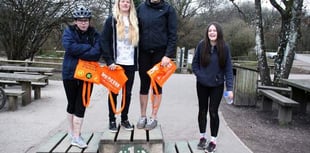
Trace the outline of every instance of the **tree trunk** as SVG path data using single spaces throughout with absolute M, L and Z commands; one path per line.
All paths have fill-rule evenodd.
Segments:
M 297 41 L 299 37 L 300 22 L 302 14 L 302 8 L 303 0 L 295 0 L 290 3 L 289 2 L 285 4 L 286 6 L 286 10 L 283 10 L 277 3 L 273 2 L 272 5 L 277 8 L 280 13 L 282 17 L 282 25 L 280 35 L 280 41 L 278 49 L 278 55 L 275 61 L 274 85 L 280 86 L 279 80 L 282 78 L 288 79 L 293 63 L 295 55 L 296 45 L 297 47 Z M 273 1 L 275 0 L 270 0 Z
M 258 67 L 261 80 L 263 85 L 269 85 L 271 84 L 270 71 L 267 62 L 266 58 L 264 42 L 264 38 L 262 22 L 261 2 L 261 1 L 262 0 L 255 0 L 256 21 L 256 34 L 255 41 L 256 45 L 255 46 L 256 52 L 258 59 Z

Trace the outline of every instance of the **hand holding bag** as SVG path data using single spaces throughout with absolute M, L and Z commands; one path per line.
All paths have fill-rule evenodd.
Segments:
M 163 87 L 164 84 L 168 79 L 175 71 L 176 70 L 176 66 L 174 62 L 172 61 L 170 61 L 168 65 L 164 67 L 165 66 L 161 66 L 161 62 L 158 63 L 151 68 L 151 69 L 147 71 L 147 73 L 150 77 L 151 81 L 151 86 L 154 91 L 155 91 L 156 95 L 158 95 L 158 91 L 156 83 L 161 87 Z M 152 103 L 154 99 L 154 94 L 152 94 L 151 101 Z M 153 108 L 156 108 L 158 106 L 153 106 Z
M 96 83 L 96 84 L 100 83 L 100 73 L 101 69 L 100 68 L 100 64 L 97 62 L 91 61 L 87 61 L 79 59 L 75 70 L 74 77 L 74 78 L 85 81 L 83 83 L 82 99 L 84 107 L 88 107 L 90 102 L 90 95 L 92 83 Z M 85 98 L 86 95 L 86 100 Z M 86 92 L 87 90 L 87 94 Z

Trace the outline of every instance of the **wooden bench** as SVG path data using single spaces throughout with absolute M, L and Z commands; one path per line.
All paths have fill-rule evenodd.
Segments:
M 46 86 L 48 84 L 45 82 L 31 82 L 32 89 L 34 90 L 34 99 L 40 99 L 41 97 L 41 88 Z
M 101 141 L 100 139 L 99 149 L 99 153 L 120 153 L 131 152 L 138 153 L 136 152 L 144 153 L 142 152 L 151 153 L 163 153 L 164 149 L 163 151 L 164 144 L 162 132 L 160 125 L 157 126 L 157 127 L 149 131 L 148 130 L 140 129 L 136 129 L 136 128 L 132 131 L 127 131 L 122 127 L 119 126 L 118 131 L 119 132 L 114 133 L 108 132 L 104 132 Z
M 81 149 L 77 147 L 71 145 L 71 139 L 66 132 L 60 132 L 51 137 L 51 138 L 41 145 L 40 145 L 38 151 L 37 149 L 37 153 L 98 153 L 98 147 L 100 139 L 103 133 L 102 132 L 98 132 L 90 133 L 92 132 L 86 133 L 82 133 L 82 136 L 87 143 L 88 145 L 88 147 L 84 149 Z
M 34 99 L 40 99 L 41 97 L 41 88 L 46 86 L 48 84 L 45 82 L 31 82 L 31 86 L 34 91 Z M 0 85 L 2 88 L 6 88 L 6 85 L 10 85 L 8 86 L 15 85 L 21 85 L 18 82 L 14 81 L 0 80 Z
M 7 84 L 9 86 L 15 85 L 19 85 L 19 83 L 15 81 L 1 80 L 0 81 L 0 85 L 2 88 L 6 88 Z
M 41 75 L 52 76 L 55 75 L 51 72 L 49 73 L 45 73 L 41 72 L 43 73 L 35 72 L 15 72 L 14 73 L 20 74 L 24 74 L 37 75 Z M 48 86 L 48 76 L 44 81 Z
M 290 87 L 286 87 L 288 88 L 284 87 L 269 86 L 258 84 L 257 88 L 258 90 L 262 89 L 267 90 L 272 90 L 282 94 L 286 95 L 290 98 L 292 98 L 292 88 Z
M 278 119 L 280 124 L 286 124 L 292 121 L 292 108 L 298 106 L 299 103 L 278 93 L 272 90 L 266 90 L 262 89 L 258 92 L 263 96 L 262 103 L 262 109 L 265 111 L 271 111 L 272 109 L 272 101 L 277 103 L 279 107 L 278 114 Z M 272 100 L 273 101 L 266 100 L 265 97 L 266 97 Z
M 18 98 L 20 97 L 21 99 L 21 96 L 26 92 L 18 89 L 3 89 L 7 97 L 8 106 L 8 110 L 13 111 L 17 110 L 18 102 Z

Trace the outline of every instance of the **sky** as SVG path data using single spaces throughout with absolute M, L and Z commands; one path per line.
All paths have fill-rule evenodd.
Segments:
M 303 0 L 303 9 L 306 9 L 308 15 L 310 15 L 310 0 Z M 269 0 L 262 0 L 262 7 L 272 8 L 274 7 L 270 4 Z M 253 3 L 256 1 L 252 0 L 236 0 L 234 1 L 238 4 L 245 2 L 252 1 Z M 276 0 L 279 1 L 281 0 Z

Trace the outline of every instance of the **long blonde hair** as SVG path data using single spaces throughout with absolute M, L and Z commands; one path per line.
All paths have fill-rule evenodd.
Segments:
M 139 34 L 138 21 L 136 13 L 136 11 L 133 0 L 130 0 L 131 5 L 130 3 L 129 18 L 129 39 L 132 45 L 137 46 L 139 41 Z M 119 3 L 120 0 L 116 0 L 114 5 L 113 14 L 114 18 L 115 18 L 117 23 L 116 26 L 117 35 L 118 39 L 124 39 L 125 35 L 124 31 L 125 27 L 125 25 L 123 21 L 123 16 L 120 12 Z

